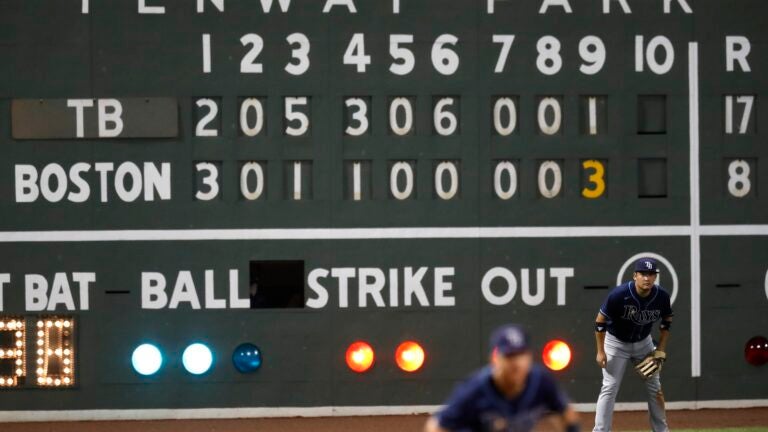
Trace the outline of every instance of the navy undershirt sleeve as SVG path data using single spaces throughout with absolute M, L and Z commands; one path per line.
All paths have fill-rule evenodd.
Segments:
M 615 291 L 612 291 L 607 297 L 605 301 L 601 307 L 601 313 L 606 316 L 610 320 L 615 320 L 619 316 L 621 312 L 615 299 L 616 298 Z
M 671 308 L 670 300 L 668 296 L 665 296 L 665 300 L 662 306 L 662 309 L 661 314 L 662 318 L 667 317 L 674 316 L 673 312 Z

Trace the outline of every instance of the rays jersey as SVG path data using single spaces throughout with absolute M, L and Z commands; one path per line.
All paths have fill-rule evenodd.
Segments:
M 634 280 L 616 287 L 612 290 L 599 310 L 607 319 L 607 331 L 621 341 L 631 343 L 643 340 L 650 334 L 653 323 L 665 317 L 669 317 L 673 315 L 670 298 L 666 291 L 657 285 L 653 286 L 649 295 L 643 299 L 636 293 Z
M 537 421 L 543 416 L 554 413 L 562 413 L 566 410 L 568 402 L 566 396 L 559 388 L 554 378 L 539 365 L 533 365 L 522 393 L 514 399 L 508 399 L 499 392 L 492 380 L 490 365 L 482 369 L 456 388 L 443 409 L 436 415 L 440 426 L 452 431 L 527 432 L 532 430 Z

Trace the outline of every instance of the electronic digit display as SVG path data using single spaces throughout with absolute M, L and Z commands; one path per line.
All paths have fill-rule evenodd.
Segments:
M 70 318 L 63 318 L 54 316 L 38 317 L 35 326 L 36 331 L 35 350 L 36 383 L 41 386 L 57 387 L 62 386 L 71 386 L 75 384 L 74 380 L 76 365 L 74 361 L 76 349 L 74 345 L 75 335 L 74 321 Z
M 0 387 L 15 387 L 23 384 L 26 376 L 25 341 L 26 330 L 23 320 L 15 317 L 9 317 L 4 319 L 0 319 L 0 337 L 3 343 L 0 351 Z
M 745 357 L 745 344 L 768 335 L 768 180 L 767 111 L 761 108 L 768 91 L 768 49 L 763 21 L 768 5 L 757 0 L 728 4 L 714 0 L 603 1 L 399 0 L 70 0 L 34 2 L 11 0 L 0 3 L 0 403 L 0 419 L 20 420 L 44 413 L 54 418 L 120 417 L 126 410 L 165 409 L 177 418 L 194 417 L 197 409 L 218 408 L 226 415 L 261 415 L 276 406 L 302 416 L 319 407 L 341 407 L 351 413 L 402 412 L 440 404 L 454 385 L 488 360 L 488 333 L 500 323 L 517 322 L 532 330 L 533 348 L 577 403 L 595 403 L 602 373 L 594 364 L 593 319 L 610 289 L 631 277 L 633 260 L 648 255 L 661 263 L 660 284 L 670 293 L 676 318 L 663 375 L 667 400 L 695 408 L 700 401 L 766 400 L 759 352 Z M 626 388 L 619 401 L 644 401 L 641 388 Z

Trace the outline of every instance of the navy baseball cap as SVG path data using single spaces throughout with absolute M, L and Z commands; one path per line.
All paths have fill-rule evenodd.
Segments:
M 492 334 L 491 339 L 491 343 L 492 349 L 505 356 L 524 352 L 529 350 L 529 337 L 526 331 L 520 326 L 513 324 L 508 324 L 497 328 Z
M 641 258 L 636 261 L 634 265 L 634 272 L 652 272 L 657 273 L 659 272 L 658 265 L 656 259 L 644 257 L 646 258 Z

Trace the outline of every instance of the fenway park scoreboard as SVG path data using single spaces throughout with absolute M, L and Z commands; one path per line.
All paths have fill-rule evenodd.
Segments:
M 687 407 L 713 400 L 726 406 L 767 401 L 768 356 L 746 342 L 768 332 L 768 112 L 762 105 L 768 94 L 768 4 L 762 1 L 670 0 L 259 0 L 4 0 L 0 2 L 0 413 L 3 419 L 69 418 L 67 412 L 91 413 L 75 418 L 141 417 L 144 409 L 165 409 L 158 416 L 201 416 L 196 408 L 240 408 L 215 415 L 329 414 L 314 408 L 335 407 L 346 413 L 399 412 L 439 404 L 458 381 L 487 361 L 489 330 L 502 323 L 518 322 L 530 329 L 537 358 L 548 341 L 561 340 L 571 348 L 570 364 L 554 373 L 577 403 L 594 403 L 602 376 L 594 361 L 593 319 L 609 289 L 632 275 L 630 265 L 638 256 L 653 256 L 661 263 L 660 283 L 671 293 L 675 318 L 663 379 L 667 400 Z M 627 384 L 620 401 L 644 401 L 641 385 Z M 421 348 L 402 356 L 397 347 L 408 340 Z

